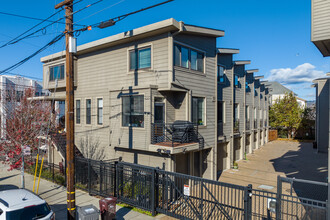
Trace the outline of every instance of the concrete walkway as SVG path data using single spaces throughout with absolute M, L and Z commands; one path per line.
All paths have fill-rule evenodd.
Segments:
M 56 215 L 56 219 L 61 220 L 66 219 L 66 188 L 55 184 L 51 182 L 41 179 L 40 184 L 39 191 L 39 195 L 48 202 L 52 209 Z M 0 166 L 0 190 L 10 189 L 17 188 L 21 187 L 21 179 L 20 172 L 16 170 L 8 171 L 8 167 L 2 164 Z M 117 205 L 117 216 L 116 216 L 118 220 L 125 219 L 147 220 L 150 219 L 173 219 L 164 215 L 157 215 L 156 217 L 152 217 Z M 99 209 L 99 198 L 91 196 L 87 193 L 80 190 L 76 190 L 76 205 L 81 206 L 92 204 Z M 33 187 L 33 176 L 25 173 L 25 187 L 32 191 Z
M 296 178 L 317 181 L 326 182 L 328 173 L 327 154 L 321 153 L 317 153 L 316 150 L 312 148 L 312 143 L 287 141 L 273 141 L 254 151 L 254 153 L 247 156 L 247 160 L 242 160 L 238 162 L 238 169 L 236 170 L 232 169 L 224 171 L 220 176 L 219 181 L 241 185 L 245 185 L 252 184 L 254 189 L 265 189 L 269 191 L 276 192 L 277 188 L 277 176 L 280 175 L 284 177 Z

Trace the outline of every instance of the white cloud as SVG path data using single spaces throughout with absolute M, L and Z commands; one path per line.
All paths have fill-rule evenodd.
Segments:
M 280 83 L 287 84 L 311 83 L 313 79 L 319 78 L 321 77 L 325 77 L 325 72 L 321 71 L 315 69 L 316 67 L 309 63 L 305 63 L 301 65 L 300 65 L 293 69 L 289 68 L 272 69 L 270 72 L 270 76 L 266 80 L 272 81 L 276 81 Z

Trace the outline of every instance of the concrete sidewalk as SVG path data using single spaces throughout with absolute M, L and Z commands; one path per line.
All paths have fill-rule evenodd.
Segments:
M 66 219 L 66 188 L 55 184 L 46 180 L 41 179 L 39 189 L 39 196 L 46 200 L 56 215 L 56 219 L 61 220 Z M 8 167 L 0 163 L 0 191 L 6 189 L 21 188 L 21 178 L 20 171 L 16 170 L 8 171 Z M 157 215 L 156 217 L 152 217 L 117 205 L 117 214 L 116 219 L 138 219 L 136 220 L 161 219 L 163 220 L 168 219 L 173 219 L 165 215 Z M 95 197 L 91 196 L 87 193 L 80 190 L 76 190 L 76 206 L 82 206 L 92 204 L 99 209 L 99 199 Z M 25 188 L 32 191 L 33 187 L 33 176 L 25 173 Z

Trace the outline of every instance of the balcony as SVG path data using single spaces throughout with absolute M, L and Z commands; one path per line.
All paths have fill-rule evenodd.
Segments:
M 222 137 L 224 135 L 223 130 L 223 122 L 218 122 L 217 135 L 218 137 Z
M 151 123 L 151 144 L 149 148 L 150 150 L 168 154 L 181 153 L 186 151 L 200 149 L 204 148 L 204 138 L 199 134 L 198 130 L 198 126 L 193 124 L 192 122 L 184 121 L 176 121 L 170 124 L 168 123 Z
M 257 120 L 255 118 L 254 123 L 254 129 L 257 129 Z
M 247 119 L 246 122 L 246 130 L 250 130 L 250 120 Z
M 239 133 L 239 119 L 237 119 L 233 121 L 234 125 L 234 131 L 233 129 L 234 133 Z

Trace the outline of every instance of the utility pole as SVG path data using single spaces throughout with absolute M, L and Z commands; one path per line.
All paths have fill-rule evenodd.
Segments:
M 72 7 L 73 0 L 64 0 L 64 1 L 56 5 L 55 10 L 65 5 L 66 27 L 65 25 L 66 43 L 66 112 L 65 116 L 66 120 L 66 163 L 67 171 L 66 169 L 67 181 L 67 220 L 75 219 L 75 185 L 74 181 L 75 179 L 74 146 L 74 86 L 73 61 L 73 54 L 69 49 L 69 42 L 73 35 L 73 5 Z

